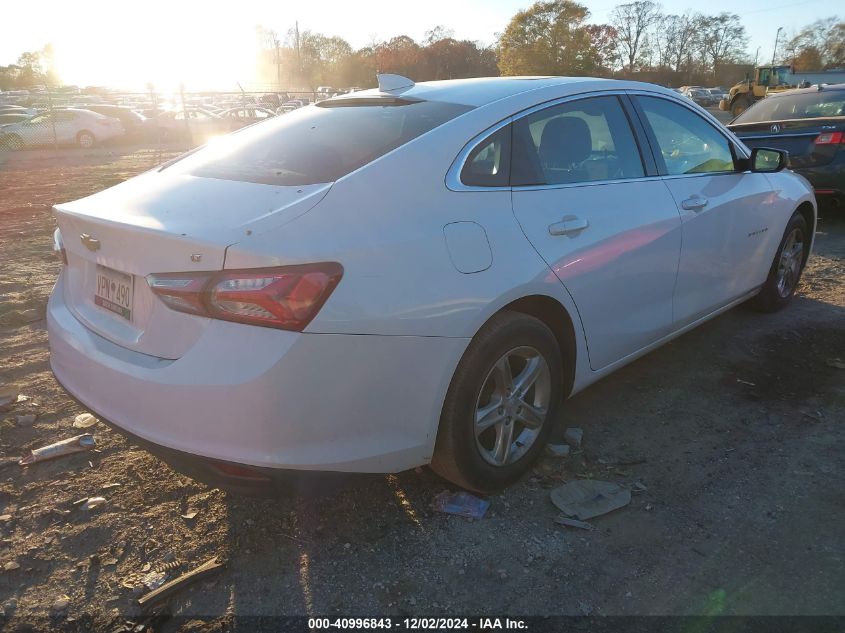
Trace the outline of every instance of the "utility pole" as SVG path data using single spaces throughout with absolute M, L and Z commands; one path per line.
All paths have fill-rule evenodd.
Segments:
M 281 69 L 280 46 L 280 42 L 274 31 L 273 35 L 273 39 L 275 48 L 275 53 L 277 72 L 277 91 L 281 90 L 282 81 L 281 78 Z
M 783 30 L 783 27 L 779 27 L 777 30 L 775 43 L 772 58 L 772 66 L 773 68 L 775 64 L 775 60 L 777 49 L 780 32 Z
M 301 64 L 300 43 L 300 34 L 298 24 L 298 20 L 295 23 L 295 41 L 297 60 L 297 69 L 301 74 L 302 68 Z
M 761 48 L 759 45 L 758 47 L 755 54 L 754 66 L 755 68 L 757 67 L 760 49 Z

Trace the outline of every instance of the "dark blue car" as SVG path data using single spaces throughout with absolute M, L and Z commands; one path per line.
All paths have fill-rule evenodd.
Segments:
M 769 96 L 758 102 L 735 118 L 728 126 L 750 148 L 761 147 L 774 148 L 788 151 L 790 168 L 808 179 L 814 188 L 820 208 L 841 208 L 845 206 L 845 83 L 793 90 Z

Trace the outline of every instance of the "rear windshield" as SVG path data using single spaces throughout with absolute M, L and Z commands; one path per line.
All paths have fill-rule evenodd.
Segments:
M 215 141 L 167 167 L 171 171 L 197 176 L 278 185 L 296 186 L 334 181 L 417 137 L 470 110 L 472 106 L 430 101 L 416 101 L 393 105 L 363 105 L 339 107 L 307 107 L 276 117 Z
M 845 90 L 837 90 L 827 91 L 823 91 L 771 97 L 762 100 L 738 116 L 733 122 L 734 124 L 767 122 L 767 121 L 825 117 L 845 116 Z

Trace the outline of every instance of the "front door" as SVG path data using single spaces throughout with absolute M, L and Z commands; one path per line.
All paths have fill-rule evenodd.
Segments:
M 565 286 L 576 304 L 586 334 L 591 368 L 600 369 L 635 352 L 669 333 L 672 325 L 672 297 L 681 246 L 680 219 L 674 200 L 660 178 L 647 178 L 642 157 L 620 97 L 609 95 L 567 101 L 529 114 L 514 121 L 511 178 L 514 213 L 529 240 Z
M 643 121 L 655 147 L 655 159 L 681 215 L 683 226 L 683 244 L 674 301 L 674 318 L 677 327 L 683 327 L 749 292 L 765 280 L 773 246 L 772 242 L 780 239 L 779 231 L 769 229 L 771 220 L 781 216 L 773 211 L 778 198 L 772 193 L 770 183 L 764 174 L 739 171 L 735 168 L 736 149 L 724 134 L 703 117 L 685 106 L 660 97 L 634 96 Z

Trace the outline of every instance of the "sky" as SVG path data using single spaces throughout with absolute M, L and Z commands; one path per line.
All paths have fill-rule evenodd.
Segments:
M 284 34 L 298 21 L 300 29 L 341 36 L 357 48 L 404 33 L 420 41 L 433 26 L 442 25 L 454 31 L 455 37 L 491 44 L 517 11 L 529 7 L 532 0 L 428 0 L 409 2 L 402 0 L 313 0 L 305 2 L 270 0 L 247 0 L 243 2 L 212 0 L 146 0 L 132 4 L 103 0 L 72 2 L 65 0 L 42 0 L 35 5 L 15 1 L 5 7 L 0 46 L 0 65 L 12 64 L 22 51 L 37 50 L 50 41 L 56 52 L 57 69 L 65 82 L 81 85 L 109 85 L 119 87 L 141 87 L 148 82 L 175 85 L 184 80 L 187 89 L 211 86 L 225 88 L 252 82 L 251 71 L 257 45 L 256 28 L 257 24 Z M 759 46 L 759 63 L 770 61 L 778 27 L 784 27 L 780 42 L 814 20 L 835 14 L 840 3 L 821 0 L 709 0 L 706 4 L 689 0 L 664 0 L 661 4 L 664 12 L 704 11 L 713 14 L 725 11 L 739 13 L 750 37 L 749 52 L 752 57 Z M 580 0 L 591 12 L 590 22 L 606 22 L 613 7 L 621 2 L 613 0 Z

